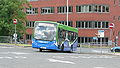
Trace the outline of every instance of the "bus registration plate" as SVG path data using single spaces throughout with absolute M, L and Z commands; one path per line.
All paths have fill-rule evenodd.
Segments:
M 41 47 L 39 48 L 46 49 L 46 47 L 45 47 Z

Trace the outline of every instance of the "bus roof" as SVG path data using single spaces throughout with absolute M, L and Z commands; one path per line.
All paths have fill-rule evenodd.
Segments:
M 58 27 L 66 30 L 71 31 L 78 33 L 78 29 L 76 28 L 65 25 L 55 22 L 51 21 L 35 21 L 36 24 L 38 22 L 49 23 L 58 25 Z

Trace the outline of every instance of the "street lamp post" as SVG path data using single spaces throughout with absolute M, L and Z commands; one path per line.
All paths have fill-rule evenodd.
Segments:
M 68 25 L 68 13 L 69 11 L 68 0 L 67 1 L 67 27 Z
M 67 1 L 67 27 L 68 25 L 68 13 L 69 11 L 68 0 Z M 68 32 L 66 32 L 66 40 L 68 40 Z

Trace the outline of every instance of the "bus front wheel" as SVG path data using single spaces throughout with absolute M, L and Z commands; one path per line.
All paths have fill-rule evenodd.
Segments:
M 42 52 L 42 50 L 43 49 L 39 48 L 39 52 Z

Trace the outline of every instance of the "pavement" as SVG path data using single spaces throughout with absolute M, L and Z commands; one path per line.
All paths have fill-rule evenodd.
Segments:
M 73 53 L 59 52 L 51 51 L 47 51 L 39 52 L 39 50 L 38 49 L 34 49 L 31 47 L 22 47 L 18 46 L 14 47 L 7 47 L 1 46 L 0 49 L 0 68 L 47 68 L 45 67 L 54 68 L 52 67 L 61 68 L 69 68 L 67 67 L 72 68 L 120 68 L 120 64 L 119 61 L 120 63 L 119 59 L 120 61 L 120 56 L 110 55 L 93 54 L 87 54 Z
M 0 47 L 31 47 L 33 45 L 27 44 L 13 44 L 3 43 L 5 44 L 1 43 L 0 42 Z M 113 52 L 109 53 L 101 53 L 104 54 L 109 55 L 113 55 L 120 56 L 120 53 L 116 53 Z M 96 53 L 92 52 L 94 53 L 83 53 L 84 54 L 102 54 L 100 53 Z M 82 52 L 79 51 L 79 47 L 76 52 L 75 50 L 76 53 L 82 53 Z
M 114 55 L 116 55 L 120 56 L 120 53 L 114 53 Z

